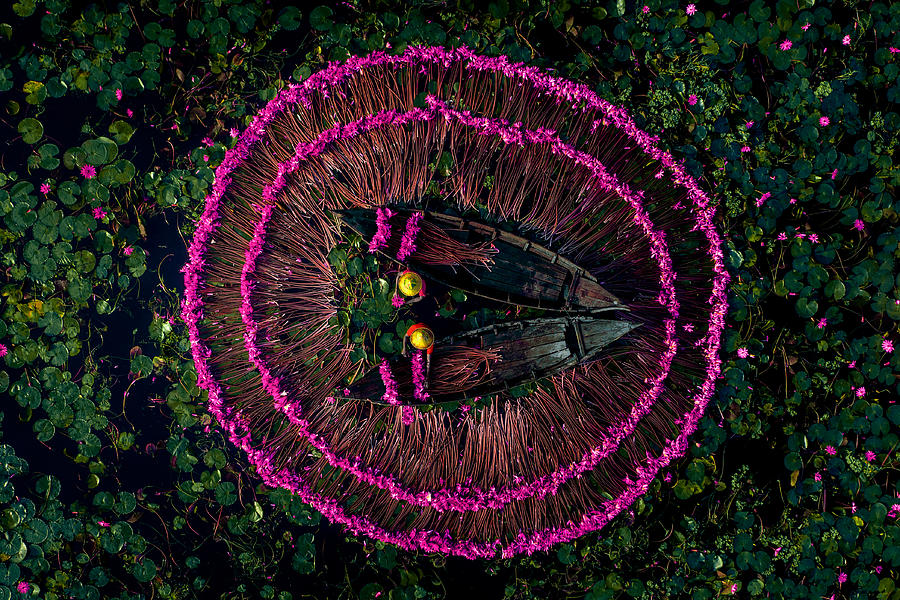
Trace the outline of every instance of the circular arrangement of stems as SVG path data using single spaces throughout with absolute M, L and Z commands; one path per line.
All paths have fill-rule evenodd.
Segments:
M 719 349 L 726 308 L 727 275 L 709 199 L 673 156 L 657 147 L 658 138 L 639 130 L 625 111 L 600 99 L 589 88 L 501 58 L 479 56 L 464 48 L 411 47 L 399 55 L 376 53 L 335 64 L 284 90 L 259 112 L 220 166 L 189 251 L 183 316 L 188 325 L 200 386 L 208 391 L 210 410 L 268 485 L 288 488 L 325 515 L 355 532 L 404 547 L 476 558 L 535 552 L 599 529 L 643 495 L 660 470 L 683 454 L 711 396 L 720 370 Z M 620 318 L 639 325 L 605 354 L 550 376 L 525 397 L 499 392 L 482 411 L 419 410 L 403 402 L 378 403 L 339 398 L 338 383 L 360 367 L 346 336 L 334 327 L 341 289 L 327 257 L 345 234 L 336 215 L 348 209 L 388 208 L 474 215 L 510 226 L 586 269 L 607 290 L 628 302 Z M 441 257 L 422 240 L 439 239 L 426 220 L 410 220 L 422 237 L 418 249 L 399 227 L 387 241 L 407 256 Z M 449 155 L 446 174 L 436 175 L 435 163 Z M 420 374 L 416 374 L 416 397 L 424 397 Z

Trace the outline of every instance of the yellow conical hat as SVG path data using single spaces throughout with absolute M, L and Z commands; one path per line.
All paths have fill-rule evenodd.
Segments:
M 434 342 L 434 334 L 428 327 L 421 327 L 412 332 L 410 339 L 412 346 L 420 350 L 425 350 L 431 347 Z
M 399 289 L 402 294 L 408 297 L 415 296 L 422 290 L 423 284 L 422 278 L 417 273 L 410 271 L 405 271 L 400 276 L 398 282 Z

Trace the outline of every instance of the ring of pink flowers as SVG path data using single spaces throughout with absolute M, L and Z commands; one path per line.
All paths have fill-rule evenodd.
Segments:
M 280 164 L 275 181 L 265 187 L 262 195 L 265 202 L 246 253 L 241 278 L 241 314 L 245 327 L 245 343 L 251 362 L 259 369 L 264 387 L 273 398 L 275 407 L 289 419 L 332 466 L 347 471 L 366 483 L 391 493 L 392 497 L 419 506 L 426 506 L 439 510 L 466 511 L 501 507 L 510 502 L 532 497 L 540 498 L 553 493 L 566 481 L 594 468 L 617 449 L 622 440 L 634 431 L 642 418 L 651 410 L 661 393 L 677 349 L 675 334 L 678 305 L 674 285 L 675 276 L 663 233 L 655 230 L 641 203 L 639 196 L 606 172 L 599 161 L 563 142 L 555 135 L 546 131 L 537 132 L 511 127 L 494 118 L 478 118 L 452 109 L 436 98 L 428 97 L 430 110 L 416 108 L 405 112 L 383 111 L 322 132 L 316 141 L 299 143 L 292 158 Z M 263 250 L 265 231 L 278 195 L 288 182 L 286 176 L 298 170 L 303 161 L 325 151 L 329 143 L 338 139 L 347 139 L 379 127 L 397 126 L 416 121 L 426 121 L 437 117 L 453 119 L 475 128 L 482 134 L 490 135 L 493 127 L 506 143 L 551 143 L 556 152 L 585 166 L 601 171 L 597 178 L 602 188 L 618 192 L 635 209 L 634 219 L 650 240 L 653 255 L 659 261 L 662 289 L 660 303 L 668 307 L 671 317 L 665 320 L 666 350 L 660 361 L 660 371 L 650 382 L 650 388 L 640 395 L 624 425 L 611 426 L 613 437 L 605 437 L 601 445 L 587 450 L 581 459 L 527 483 L 516 482 L 516 486 L 485 491 L 476 487 L 458 487 L 433 490 L 411 491 L 393 477 L 370 468 L 361 468 L 362 456 L 349 458 L 336 455 L 325 441 L 308 429 L 308 422 L 300 417 L 298 403 L 291 403 L 267 364 L 257 343 L 258 325 L 253 317 L 252 288 L 251 276 L 255 270 L 256 261 Z
M 718 355 L 727 307 L 726 291 L 729 275 L 725 269 L 720 237 L 712 221 L 715 209 L 698 185 L 669 154 L 653 145 L 659 139 L 641 131 L 624 111 L 599 98 L 585 86 L 557 79 L 540 72 L 535 68 L 509 64 L 505 57 L 491 58 L 479 57 L 464 47 L 448 52 L 441 48 L 409 47 L 403 57 L 390 57 L 379 51 L 363 58 L 353 57 L 344 63 L 335 64 L 315 74 L 303 83 L 282 91 L 256 116 L 217 169 L 213 186 L 189 249 L 189 261 L 182 270 L 185 274 L 185 295 L 182 305 L 182 316 L 187 324 L 200 387 L 208 390 L 210 410 L 227 431 L 232 442 L 245 450 L 266 484 L 290 489 L 328 518 L 347 526 L 351 531 L 406 548 L 453 554 L 473 558 L 494 556 L 499 548 L 504 556 L 539 551 L 599 529 L 642 495 L 660 470 L 686 452 L 688 439 L 693 433 L 712 395 L 721 366 Z M 564 529 L 552 528 L 527 534 L 521 532 L 514 541 L 504 546 L 501 540 L 480 543 L 452 539 L 446 531 L 444 535 L 429 531 L 387 531 L 365 517 L 347 514 L 336 500 L 319 495 L 297 477 L 285 470 L 273 472 L 270 457 L 252 447 L 245 417 L 231 407 L 225 407 L 221 386 L 213 378 L 207 361 L 211 351 L 202 342 L 198 326 L 203 315 L 198 286 L 205 263 L 205 247 L 217 224 L 219 202 L 230 181 L 229 174 L 248 156 L 251 146 L 262 138 L 267 124 L 287 105 L 302 101 L 308 102 L 307 94 L 317 88 L 340 82 L 357 70 L 378 64 L 426 60 L 448 64 L 461 59 L 469 60 L 469 67 L 498 69 L 508 75 L 536 82 L 568 99 L 602 111 L 621 129 L 634 138 L 646 153 L 663 164 L 672 173 L 672 180 L 686 188 L 695 208 L 697 228 L 702 229 L 710 245 L 709 250 L 714 272 L 710 327 L 704 339 L 707 362 L 707 377 L 694 399 L 694 409 L 685 416 L 681 433 L 658 457 L 637 468 L 640 475 L 620 496 L 583 515 L 581 522 Z

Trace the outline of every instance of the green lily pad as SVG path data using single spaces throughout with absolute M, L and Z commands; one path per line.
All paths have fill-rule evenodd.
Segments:
M 143 355 L 138 355 L 131 360 L 130 367 L 131 371 L 140 377 L 149 375 L 153 369 L 153 362 L 150 357 Z
M 112 235 L 107 230 L 99 230 L 95 236 L 95 247 L 99 253 L 107 253 L 112 250 L 114 242 Z
M 192 38 L 197 38 L 203 33 L 204 29 L 204 24 L 201 20 L 193 19 L 188 22 L 186 29 L 187 34 Z
M 81 193 L 81 187 L 76 183 L 72 181 L 64 181 L 57 189 L 57 195 L 64 205 L 71 206 L 77 202 Z
M 56 366 L 62 366 L 68 359 L 69 355 L 67 347 L 61 342 L 55 342 L 47 352 L 47 358 L 49 359 L 50 363 Z
M 67 149 L 63 154 L 63 165 L 68 169 L 73 170 L 78 169 L 87 162 L 87 153 L 83 148 L 79 147 Z
M 283 29 L 290 31 L 294 31 L 300 27 L 301 23 L 302 13 L 295 6 L 291 6 L 282 10 L 282 11 L 279 17 L 279 23 Z M 188 32 L 190 36 L 190 28 Z
M 44 83 L 35 81 L 29 81 L 24 84 L 23 91 L 26 95 L 25 99 L 28 104 L 35 105 L 41 104 L 47 97 L 48 93 Z
M 108 130 L 117 144 L 120 145 L 127 143 L 131 138 L 134 132 L 134 128 L 128 123 L 122 120 L 118 120 L 109 125 Z
M 115 141 L 106 137 L 101 137 L 84 142 L 81 147 L 86 152 L 86 162 L 92 165 L 98 166 L 110 163 L 118 155 L 118 147 Z
M 236 487 L 233 483 L 226 481 L 220 483 L 216 486 L 215 493 L 216 499 L 218 503 L 224 506 L 229 506 L 233 504 L 237 501 Z
M 58 167 L 61 161 L 56 157 L 59 153 L 59 148 L 54 144 L 43 144 L 38 150 L 40 168 L 47 170 L 52 170 Z
M 30 144 L 34 144 L 42 138 L 44 130 L 43 125 L 37 119 L 31 118 L 25 118 L 18 124 L 18 131 L 22 136 L 23 142 Z
M 81 303 L 87 302 L 91 295 L 93 290 L 91 283 L 81 277 L 70 280 L 67 288 L 70 295 L 74 301 Z
M 48 245 L 56 241 L 59 231 L 58 225 L 48 224 L 41 222 L 36 222 L 33 226 L 33 232 L 35 240 Z
M 40 419 L 35 422 L 33 427 L 36 437 L 39 441 L 46 442 L 50 440 L 54 437 L 56 429 L 52 422 L 46 419 Z
M 835 300 L 839 300 L 844 297 L 846 290 L 845 284 L 839 280 L 831 280 L 825 285 L 825 294 Z
M 331 29 L 334 24 L 332 17 L 333 13 L 332 9 L 327 6 L 318 6 L 311 11 L 310 16 L 310 25 L 315 29 L 321 31 L 327 31 Z
M 799 298 L 796 303 L 795 308 L 798 315 L 805 318 L 809 318 L 816 314 L 818 308 L 818 304 L 815 300 L 811 300 L 806 298 Z

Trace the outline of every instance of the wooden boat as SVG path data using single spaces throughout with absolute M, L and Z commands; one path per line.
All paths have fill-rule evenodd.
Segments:
M 408 264 L 424 277 L 477 296 L 530 308 L 578 313 L 606 310 L 629 310 L 618 298 L 602 287 L 594 277 L 582 267 L 544 246 L 535 243 L 525 238 L 479 222 L 425 210 L 423 220 L 442 229 L 450 238 L 471 246 L 490 245 L 496 250 L 488 264 L 446 265 L 423 264 L 416 260 L 416 252 L 409 259 Z M 376 212 L 368 209 L 351 209 L 338 212 L 343 224 L 367 239 L 371 239 L 376 230 Z M 414 211 L 395 209 L 404 220 Z M 398 238 L 404 233 L 395 226 L 391 233 Z M 395 256 L 382 252 L 383 256 L 395 260 Z
M 436 341 L 429 378 L 428 391 L 434 403 L 462 400 L 503 391 L 531 381 L 554 375 L 565 369 L 596 360 L 604 348 L 636 328 L 636 324 L 618 320 L 601 319 L 590 316 L 580 315 L 506 322 L 461 333 Z M 378 368 L 373 368 L 350 387 L 350 397 L 380 402 L 385 390 Z M 413 394 L 410 361 L 405 358 L 391 362 L 392 370 L 403 404 L 416 404 Z M 476 377 L 458 377 L 459 363 L 449 365 L 450 357 L 464 355 L 466 348 L 475 349 L 479 357 L 489 353 L 497 357 L 488 361 L 476 359 L 471 364 L 471 370 L 485 369 Z M 453 369 L 455 374 L 446 377 L 442 370 Z

